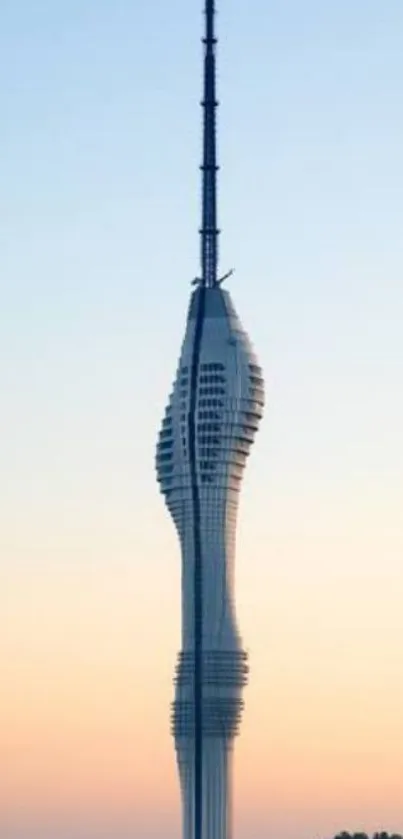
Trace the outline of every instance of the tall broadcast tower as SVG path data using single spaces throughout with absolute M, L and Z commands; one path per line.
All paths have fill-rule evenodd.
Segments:
M 244 466 L 263 412 L 264 390 L 262 373 L 249 340 L 241 325 L 229 294 L 221 285 L 225 277 L 218 277 L 216 118 L 214 0 L 205 0 L 203 132 L 201 254 L 201 275 L 194 283 L 176 378 L 159 434 L 156 457 L 158 481 L 179 536 L 182 556 L 182 646 L 176 669 L 176 694 L 172 712 L 172 725 L 180 777 L 183 811 L 183 839 L 231 839 L 231 777 L 233 741 L 239 729 L 243 704 L 241 697 L 248 673 L 247 654 L 243 649 L 237 625 L 234 600 L 234 563 L 237 510 Z

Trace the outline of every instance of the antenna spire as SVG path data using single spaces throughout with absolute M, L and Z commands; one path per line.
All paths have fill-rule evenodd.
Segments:
M 202 103 L 203 113 L 203 162 L 201 167 L 202 173 L 202 224 L 200 232 L 201 236 L 201 251 L 202 285 L 206 287 L 214 287 L 217 283 L 218 251 L 217 206 L 217 174 L 218 168 L 216 160 L 216 109 L 218 105 L 216 98 L 216 76 L 215 55 L 216 39 L 214 33 L 214 19 L 215 13 L 214 0 L 205 0 L 205 35 L 203 39 L 204 49 L 204 94 Z

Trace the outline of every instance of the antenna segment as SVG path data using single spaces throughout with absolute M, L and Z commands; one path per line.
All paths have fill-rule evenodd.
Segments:
M 203 39 L 204 49 L 204 96 L 202 101 L 203 115 L 203 162 L 201 167 L 202 173 L 202 224 L 200 232 L 201 238 L 201 251 L 202 285 L 206 287 L 213 287 L 217 285 L 218 250 L 217 207 L 217 174 L 218 168 L 216 160 L 216 109 L 218 105 L 216 98 L 216 60 L 215 55 L 216 39 L 214 33 L 214 19 L 215 13 L 214 0 L 206 0 L 205 9 L 205 35 Z

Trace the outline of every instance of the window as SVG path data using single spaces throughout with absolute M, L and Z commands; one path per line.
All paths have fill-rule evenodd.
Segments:
M 199 408 L 212 407 L 220 408 L 224 406 L 223 400 L 215 398 L 205 399 L 207 398 L 203 398 L 198 401 Z
M 164 453 L 160 452 L 158 455 L 158 460 L 160 464 L 171 461 L 172 459 L 172 452 L 166 452 L 168 453 L 162 452 Z
M 201 460 L 200 463 L 200 468 L 202 471 L 206 471 L 210 472 L 215 470 L 217 465 L 210 460 Z
M 215 362 L 211 363 L 205 363 L 200 365 L 202 371 L 221 371 L 225 370 L 225 365 L 221 363 Z
M 206 375 L 202 373 L 199 377 L 199 383 L 202 384 L 204 383 L 215 384 L 225 383 L 225 376 L 217 374 L 210 374 Z
M 164 476 L 169 474 L 173 472 L 173 465 L 172 463 L 170 464 L 163 464 L 159 465 L 159 472 L 161 476 Z
M 257 365 L 253 364 L 250 364 L 248 365 L 251 372 L 251 373 L 255 374 L 261 378 L 262 376 L 262 372 L 261 368 Z
M 199 389 L 199 396 L 205 397 L 210 396 L 216 396 L 225 395 L 225 388 L 221 386 L 215 385 L 207 385 L 209 386 L 202 385 Z
M 204 423 L 198 423 L 198 430 L 199 434 L 204 432 L 207 433 L 211 432 L 212 433 L 219 433 L 221 429 L 221 425 L 218 423 L 206 422 L 202 422 Z
M 171 437 L 170 439 L 162 440 L 158 443 L 158 447 L 160 452 L 167 450 L 172 449 L 173 443 L 173 438 Z
M 172 426 L 171 423 L 169 427 L 162 428 L 160 432 L 160 440 L 168 440 L 172 439 Z
M 218 446 L 220 442 L 219 437 L 215 436 L 205 435 L 199 435 L 198 439 L 199 445 L 204 446 L 202 445 L 207 445 Z

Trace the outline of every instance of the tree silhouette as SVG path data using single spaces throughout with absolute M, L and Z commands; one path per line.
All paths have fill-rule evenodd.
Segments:
M 336 839 L 371 839 L 366 833 L 361 832 L 357 832 L 351 833 L 347 831 L 342 831 L 333 838 Z M 399 839 L 403 839 L 403 835 L 394 833 L 390 834 L 385 831 L 381 831 L 373 834 L 372 839 Z

